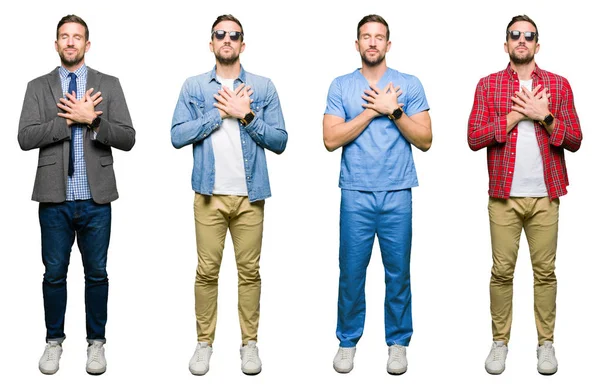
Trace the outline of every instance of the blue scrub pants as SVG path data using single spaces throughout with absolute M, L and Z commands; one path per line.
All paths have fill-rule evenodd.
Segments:
M 412 195 L 410 189 L 394 191 L 368 192 L 349 190 L 342 190 L 340 219 L 340 240 L 339 263 L 340 271 L 338 305 L 338 318 L 336 334 L 340 342 L 340 347 L 354 347 L 362 335 L 364 327 L 366 307 L 365 298 L 366 271 L 371 257 L 375 234 L 378 238 L 385 272 L 386 293 L 385 298 L 385 326 L 386 342 L 388 346 L 395 344 L 408 346 L 413 331 L 412 326 L 410 276 L 410 260 L 412 229 Z

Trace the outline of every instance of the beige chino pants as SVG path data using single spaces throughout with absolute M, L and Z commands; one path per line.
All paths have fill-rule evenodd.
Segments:
M 547 197 L 537 198 L 516 198 L 502 199 L 490 198 L 488 206 L 490 224 L 493 262 L 490 289 L 493 340 L 509 343 L 512 317 L 513 276 L 516 264 L 521 233 L 524 228 L 529 246 L 534 278 L 534 309 L 539 345 L 546 341 L 553 341 L 553 336 L 555 324 L 557 283 L 555 273 L 555 264 L 557 243 L 559 200 Z
M 229 229 L 232 238 L 238 271 L 238 311 L 243 345 L 252 340 L 257 340 L 259 317 L 261 282 L 259 271 L 259 262 L 261 251 L 264 211 L 264 200 L 250 203 L 247 197 L 222 195 L 207 196 L 195 193 L 194 208 L 198 261 L 195 285 L 195 305 L 198 341 L 208 342 L 210 346 L 214 342 L 217 314 L 218 280 L 227 229 Z

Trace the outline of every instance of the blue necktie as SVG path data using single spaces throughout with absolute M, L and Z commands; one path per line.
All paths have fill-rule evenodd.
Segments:
M 68 176 L 73 176 L 74 170 L 74 144 L 75 130 L 74 126 L 71 126 L 70 154 L 68 172 Z M 68 94 L 74 92 L 77 96 L 77 75 L 73 73 L 69 73 L 70 81 L 69 85 Z

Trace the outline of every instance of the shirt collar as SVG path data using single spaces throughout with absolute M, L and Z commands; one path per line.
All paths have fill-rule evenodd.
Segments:
M 519 80 L 519 78 L 517 72 L 512 69 L 510 61 L 505 71 L 506 71 L 509 76 L 510 80 Z M 535 77 L 533 76 L 539 77 L 541 70 L 536 63 L 531 75 L 531 78 Z
M 236 80 L 238 80 L 242 83 L 246 84 L 246 73 L 243 67 L 243 66 L 240 65 L 240 73 Z M 216 69 L 216 65 L 214 66 L 211 72 L 210 81 L 214 81 L 218 82 L 217 78 Z
M 76 73 L 74 74 L 78 77 L 76 78 L 81 78 L 82 76 L 87 75 L 87 68 L 85 64 L 82 65 L 82 66 L 73 72 L 72 72 L 68 70 L 62 66 L 59 67 L 59 71 L 61 78 L 67 78 L 70 72 L 71 73 Z

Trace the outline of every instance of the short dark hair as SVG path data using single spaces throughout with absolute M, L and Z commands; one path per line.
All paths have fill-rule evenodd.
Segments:
M 78 16 L 71 14 L 72 15 L 67 15 L 62 18 L 59 22 L 57 26 L 56 35 L 58 40 L 59 34 L 59 30 L 61 26 L 67 23 L 77 23 L 81 25 L 85 28 L 85 38 L 87 42 L 89 39 L 89 30 L 87 25 L 83 19 Z
M 536 24 L 531 18 L 526 15 L 517 15 L 512 18 L 508 25 L 506 29 L 506 39 L 508 42 L 509 36 L 509 30 L 510 28 L 514 23 L 523 21 L 528 22 L 532 24 L 536 30 L 535 33 L 536 31 L 535 41 L 537 42 L 539 38 L 539 34 L 538 29 Z
M 211 28 L 211 35 L 216 25 L 223 21 L 231 21 L 239 25 L 242 34 L 241 39 L 243 42 L 244 33 L 243 28 L 240 21 L 232 15 L 230 14 L 225 14 L 217 17 Z
M 390 32 L 388 24 L 383 17 L 380 16 L 375 14 L 371 14 L 366 16 L 362 18 L 358 24 L 357 29 L 357 39 L 361 38 L 360 37 L 360 28 L 365 24 L 371 22 L 375 22 L 383 24 L 386 28 L 387 32 L 386 34 L 386 38 L 389 42 Z

